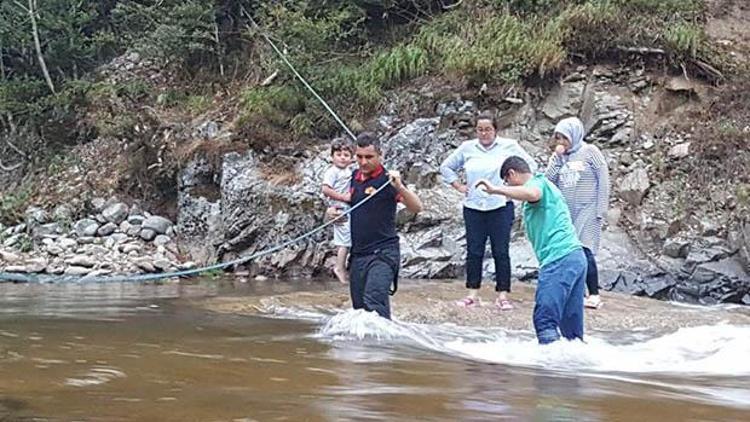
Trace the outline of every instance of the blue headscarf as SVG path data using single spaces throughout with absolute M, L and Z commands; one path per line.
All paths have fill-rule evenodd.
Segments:
M 566 152 L 567 156 L 579 150 L 584 144 L 583 139 L 585 135 L 585 130 L 583 124 L 579 118 L 575 117 L 572 117 L 561 120 L 555 127 L 554 132 L 559 133 L 566 137 L 570 142 L 571 146 Z

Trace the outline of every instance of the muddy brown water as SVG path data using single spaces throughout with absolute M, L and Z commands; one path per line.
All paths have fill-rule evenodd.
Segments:
M 340 325 L 359 318 L 371 327 L 375 324 L 365 316 L 333 309 L 310 316 L 310 309 L 289 312 L 283 319 L 266 312 L 215 312 L 216 303 L 254 303 L 299 295 L 321 298 L 345 296 L 345 290 L 335 283 L 290 281 L 238 283 L 230 281 L 206 280 L 167 284 L 0 285 L 0 421 L 218 421 L 477 420 L 590 421 L 631 420 L 647 421 L 748 420 L 750 409 L 750 379 L 744 374 L 747 364 L 739 363 L 740 376 L 722 371 L 711 373 L 717 362 L 707 364 L 706 371 L 654 373 L 647 365 L 644 374 L 632 369 L 594 371 L 566 370 L 564 365 L 498 363 L 467 353 L 460 352 L 463 342 L 447 341 L 454 349 L 430 346 L 430 341 L 412 341 L 410 332 L 441 345 L 447 332 L 454 338 L 465 331 L 486 344 L 497 329 L 439 321 L 406 321 L 374 330 L 374 336 L 349 335 Z M 700 353 L 723 353 L 728 360 L 745 351 L 744 337 L 746 310 L 710 310 L 729 327 Z M 505 338 L 513 347 L 536 352 L 527 332 Z M 593 343 L 602 354 L 623 353 L 622 348 Z M 387 339 L 389 330 L 406 330 L 394 340 Z M 701 308 L 682 308 L 689 315 L 705 313 Z M 664 336 L 652 343 L 655 349 L 670 341 Z M 339 330 L 331 328 L 331 321 L 338 318 Z M 662 330 L 652 336 L 670 335 Z M 649 335 L 634 329 L 631 334 Z

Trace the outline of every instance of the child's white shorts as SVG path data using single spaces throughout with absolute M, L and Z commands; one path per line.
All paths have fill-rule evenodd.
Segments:
M 334 238 L 333 239 L 333 244 L 338 247 L 351 247 L 351 239 L 350 224 L 348 218 L 345 224 L 334 224 L 333 227 Z

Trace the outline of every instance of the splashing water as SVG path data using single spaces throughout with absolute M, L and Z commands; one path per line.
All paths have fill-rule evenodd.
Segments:
M 543 368 L 557 371 L 596 374 L 623 374 L 648 373 L 684 376 L 704 375 L 709 376 L 742 377 L 750 375 L 750 326 L 725 325 L 684 328 L 672 333 L 622 344 L 622 339 L 602 337 L 599 333 L 586 336 L 586 342 L 564 340 L 545 346 L 539 345 L 532 332 L 442 325 L 424 325 L 385 320 L 370 312 L 349 310 L 335 315 L 328 319 L 318 333 L 321 338 L 337 341 L 353 339 L 416 345 L 434 351 L 453 355 L 472 360 L 516 366 Z

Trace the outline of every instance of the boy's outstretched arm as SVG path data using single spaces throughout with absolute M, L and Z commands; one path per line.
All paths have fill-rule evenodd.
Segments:
M 485 180 L 480 180 L 476 185 L 476 189 L 484 189 L 487 193 L 503 195 L 512 199 L 524 201 L 532 203 L 537 202 L 541 199 L 542 193 L 540 189 L 536 187 L 516 186 L 495 186 Z

